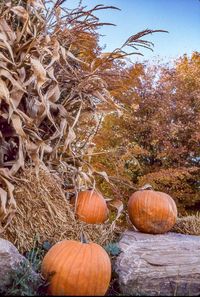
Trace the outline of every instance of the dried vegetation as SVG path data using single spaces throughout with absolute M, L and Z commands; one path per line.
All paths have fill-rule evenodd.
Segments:
M 176 223 L 172 230 L 172 232 L 174 232 L 191 235 L 200 235 L 200 215 L 198 211 L 195 215 L 191 215 L 185 216 L 178 218 Z
M 76 137 L 74 129 L 79 119 L 81 111 L 91 106 L 96 97 L 94 93 L 102 92 L 100 97 L 104 98 L 105 83 L 91 72 L 84 70 L 85 63 L 76 57 L 70 49 L 76 43 L 79 33 L 93 33 L 98 22 L 91 12 L 87 13 L 80 8 L 70 12 L 61 8 L 62 0 L 51 5 L 48 1 L 10 1 L 1 3 L 0 12 L 0 44 L 1 48 L 0 57 L 1 66 L 0 73 L 0 170 L 0 196 L 1 200 L 0 219 L 2 228 L 6 228 L 16 208 L 16 200 L 13 194 L 14 188 L 13 184 L 16 180 L 16 173 L 33 163 L 37 175 L 40 166 L 51 171 L 61 168 L 67 182 L 75 180 L 80 173 L 75 163 L 76 152 L 72 144 Z M 105 100 L 112 101 L 106 92 Z M 17 179 L 20 180 L 20 174 Z
M 95 187 L 95 175 L 99 174 L 107 179 L 106 173 L 95 171 L 85 156 L 92 140 L 93 131 L 88 137 L 82 138 L 83 145 L 79 142 L 80 119 L 92 116 L 95 122 L 94 126 L 98 127 L 100 123 L 100 111 L 119 108 L 113 98 L 108 91 L 107 78 L 114 79 L 112 64 L 114 60 L 123 58 L 129 55 L 124 48 L 128 46 L 135 50 L 134 55 L 140 46 L 151 48 L 152 43 L 141 39 L 146 35 L 157 31 L 146 30 L 130 37 L 122 46 L 111 53 L 102 54 L 98 45 L 98 37 L 97 30 L 100 26 L 113 24 L 101 23 L 95 14 L 98 10 L 107 9 L 118 9 L 111 6 L 98 5 L 89 11 L 80 2 L 76 9 L 70 10 L 65 8 L 63 0 L 54 1 L 38 0 L 14 0 L 12 1 L 0 1 L 0 232 L 10 239 L 21 249 L 30 248 L 32 233 L 38 232 L 49 239 L 56 240 L 71 232 L 77 236 L 77 230 L 73 210 L 70 209 L 69 198 L 76 197 L 76 192 L 83 188 Z M 96 239 L 102 237 L 106 241 L 106 227 L 95 227 L 87 227 L 96 232 Z M 91 131 L 88 125 L 85 131 Z
M 41 245 L 45 240 L 53 244 L 65 238 L 79 240 L 80 238 L 81 231 L 84 231 L 88 239 L 97 243 L 103 245 L 115 239 L 119 231 L 116 226 L 115 221 L 111 222 L 109 220 L 104 224 L 97 225 L 84 223 L 77 220 L 74 214 L 74 205 L 67 200 L 62 189 L 62 181 L 56 172 L 53 173 L 40 169 L 37 177 L 34 169 L 27 168 L 21 176 L 20 182 L 17 183 L 15 189 L 15 196 L 17 203 L 17 209 L 12 221 L 8 226 L 2 236 L 6 239 L 11 240 L 21 252 L 24 252 L 31 249 L 36 238 Z
M 97 30 L 100 26 L 113 24 L 101 23 L 95 13 L 99 10 L 117 8 L 99 5 L 88 11 L 80 4 L 75 10 L 66 9 L 63 5 L 65 1 L 29 0 L 0 1 L 0 236 L 13 242 L 22 253 L 32 248 L 36 237 L 40 243 L 48 241 L 52 244 L 65 238 L 72 239 L 79 239 L 81 230 L 85 233 L 88 239 L 104 245 L 115 240 L 124 227 L 116 223 L 123 211 L 123 204 L 119 199 L 108 203 L 112 211 L 115 215 L 102 225 L 88 225 L 77 220 L 74 213 L 76 194 L 81 188 L 96 187 L 96 174 L 110 183 L 116 181 L 109 178 L 105 172 L 99 172 L 95 170 L 90 162 L 91 143 L 100 126 L 104 112 L 119 108 L 115 99 L 108 90 L 114 93 L 114 81 L 127 71 L 116 64 L 114 60 L 122 59 L 132 54 L 140 54 L 137 47 L 145 47 L 150 48 L 153 44 L 142 39 L 146 35 L 163 30 L 146 30 L 130 37 L 122 46 L 111 53 L 102 53 L 98 45 L 98 37 Z M 199 215 L 179 218 L 172 231 L 182 233 L 199 235 L 200 220 Z M 127 46 L 135 51 L 129 54 L 124 50 Z

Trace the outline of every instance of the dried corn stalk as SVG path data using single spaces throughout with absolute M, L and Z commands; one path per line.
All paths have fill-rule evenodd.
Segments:
M 12 184 L 15 174 L 27 164 L 33 162 L 37 171 L 40 166 L 52 168 L 61 164 L 65 171 L 77 169 L 75 164 L 68 166 L 68 162 L 63 160 L 63 156 L 67 151 L 69 156 L 75 156 L 71 146 L 76 137 L 74 128 L 79 119 L 81 110 L 93 103 L 94 92 L 102 92 L 105 87 L 105 83 L 94 75 L 84 75 L 83 67 L 84 63 L 78 58 L 74 54 L 70 49 L 74 41 L 74 32 L 79 32 L 89 31 L 92 18 L 87 21 L 79 21 L 86 14 L 80 9 L 70 14 L 65 11 L 65 16 L 58 5 L 64 1 L 59 1 L 51 7 L 44 1 L 6 1 L 0 3 L 0 135 L 0 222 L 6 227 L 16 207 L 13 192 L 14 188 Z M 107 94 L 106 100 L 111 101 Z
M 95 184 L 93 170 L 89 164 L 83 162 L 83 158 L 77 145 L 74 145 L 77 135 L 76 127 L 81 114 L 86 110 L 96 112 L 98 104 L 103 102 L 112 108 L 116 106 L 107 89 L 107 85 L 104 77 L 106 65 L 115 59 L 127 55 L 122 48 L 127 45 L 133 47 L 134 42 L 140 44 L 138 39 L 145 35 L 145 33 L 130 39 L 116 52 L 111 53 L 99 63 L 95 64 L 98 59 L 89 60 L 82 58 L 79 47 L 81 38 L 96 36 L 95 29 L 106 23 L 100 23 L 94 12 L 101 9 L 114 8 L 98 5 L 93 9 L 86 11 L 80 6 L 72 11 L 62 7 L 63 0 L 54 1 L 38 0 L 15 0 L 11 1 L 0 1 L 0 229 L 5 229 L 15 212 L 16 206 L 13 194 L 14 188 L 13 183 L 17 173 L 27 165 L 34 164 L 37 173 L 40 167 L 60 172 L 66 180 L 66 188 L 78 188 L 82 185 Z

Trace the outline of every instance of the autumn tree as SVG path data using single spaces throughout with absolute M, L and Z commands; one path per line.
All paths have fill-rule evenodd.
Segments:
M 200 120 L 199 109 L 200 101 L 199 94 L 200 86 L 198 77 L 200 73 L 200 57 L 199 53 L 193 53 L 191 58 L 184 56 L 174 62 L 174 66 L 143 65 L 143 71 L 139 73 L 137 78 L 138 84 L 132 83 L 132 87 L 128 87 L 126 91 L 121 95 L 122 104 L 126 111 L 119 117 L 115 114 L 109 114 L 103 124 L 101 132 L 96 138 L 97 150 L 112 151 L 116 156 L 115 161 L 108 155 L 94 161 L 96 166 L 102 170 L 109 167 L 111 175 L 118 175 L 118 186 L 120 178 L 132 183 L 133 186 L 138 187 L 147 182 L 152 184 L 154 188 L 168 192 L 175 198 L 180 210 L 191 210 L 198 206 L 198 190 L 199 184 L 198 180 L 199 170 L 198 171 L 199 160 Z M 126 189 L 127 195 L 131 192 L 127 185 Z M 120 195 L 124 195 L 123 191 Z

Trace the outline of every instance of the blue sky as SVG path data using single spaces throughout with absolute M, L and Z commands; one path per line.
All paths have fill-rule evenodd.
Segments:
M 106 36 L 100 38 L 100 45 L 106 45 L 105 51 L 111 51 L 118 47 L 120 47 L 128 37 L 144 29 L 161 29 L 169 31 L 169 33 L 156 33 L 147 37 L 148 40 L 154 42 L 154 52 L 143 49 L 141 50 L 145 57 L 134 56 L 131 60 L 135 61 L 137 60 L 141 61 L 145 59 L 150 60 L 155 59 L 159 56 L 164 61 L 169 61 L 185 53 L 190 54 L 194 51 L 200 51 L 200 0 L 83 0 L 82 4 L 90 8 L 98 4 L 112 5 L 121 9 L 121 11 L 115 10 L 107 10 L 99 12 L 96 14 L 102 22 L 110 22 L 116 24 L 116 27 L 110 26 L 106 26 L 100 29 L 98 32 Z M 75 6 L 80 2 L 77 0 L 67 0 L 65 5 L 70 8 Z

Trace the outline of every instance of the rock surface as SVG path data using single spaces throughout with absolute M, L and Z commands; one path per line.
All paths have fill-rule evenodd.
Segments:
M 40 278 L 39 275 L 32 270 L 30 265 L 27 259 L 20 254 L 14 245 L 10 242 L 6 240 L 0 238 L 0 291 L 3 291 L 7 289 L 5 288 L 10 286 L 12 282 L 12 275 L 14 270 L 19 269 L 20 262 L 21 263 L 25 263 L 29 274 L 31 279 L 35 281 L 35 282 L 39 282 Z
M 200 296 L 200 236 L 187 235 L 169 232 L 168 234 L 156 235 L 146 234 L 135 231 L 127 231 L 122 234 L 119 246 L 122 251 L 115 262 L 114 269 L 118 275 L 120 288 L 122 293 L 128 295 L 141 296 Z

